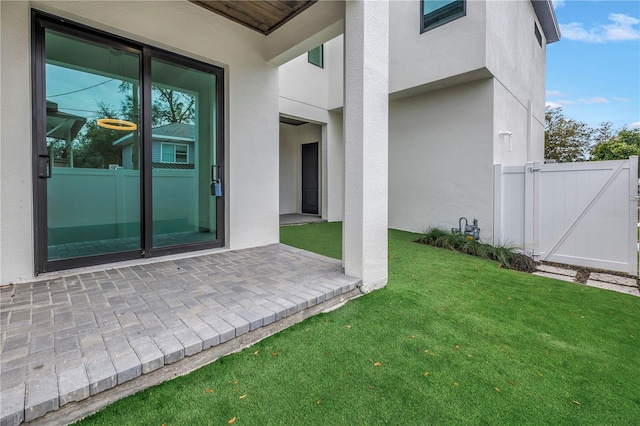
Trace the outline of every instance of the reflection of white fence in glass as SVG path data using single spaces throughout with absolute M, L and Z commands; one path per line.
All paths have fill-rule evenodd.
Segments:
M 140 222 L 140 172 L 136 170 L 117 169 L 113 170 L 102 169 L 54 168 L 52 177 L 48 182 L 48 228 L 72 228 L 98 226 Z M 154 169 L 153 173 L 154 221 L 164 222 L 179 221 L 189 225 L 193 231 L 197 229 L 197 178 L 195 170 L 176 170 Z M 115 237 L 128 237 L 126 227 L 120 227 L 118 233 L 126 233 Z M 134 235 L 140 235 L 137 229 Z
M 505 243 L 519 248 L 536 260 L 548 261 L 624 272 L 636 275 L 638 271 L 637 259 L 638 181 L 638 157 L 632 157 L 628 160 L 551 164 L 529 163 L 524 166 L 495 166 L 494 226 L 496 243 Z

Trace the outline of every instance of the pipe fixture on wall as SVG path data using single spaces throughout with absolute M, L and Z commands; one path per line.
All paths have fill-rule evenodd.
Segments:
M 513 149 L 512 138 L 513 133 L 510 131 L 505 130 L 501 130 L 500 132 L 499 130 L 499 136 L 502 138 L 506 136 L 509 138 L 509 152 L 512 152 Z

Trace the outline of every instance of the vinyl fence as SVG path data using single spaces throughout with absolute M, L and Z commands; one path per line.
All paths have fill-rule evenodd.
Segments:
M 638 156 L 626 160 L 552 164 L 528 163 L 524 166 L 509 166 L 495 165 L 494 228 L 495 243 L 507 244 L 518 248 L 538 261 L 546 261 L 622 272 L 638 275 Z

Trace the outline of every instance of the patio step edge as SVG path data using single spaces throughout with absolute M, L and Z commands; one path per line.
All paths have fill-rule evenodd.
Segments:
M 30 425 L 69 424 L 88 416 L 121 399 L 180 376 L 186 375 L 227 355 L 238 352 L 258 342 L 300 322 L 312 316 L 338 308 L 347 302 L 363 295 L 359 283 L 354 288 L 341 294 L 285 317 L 280 320 L 240 335 L 232 339 L 167 365 L 101 392 L 81 401 L 71 402 L 28 423 Z

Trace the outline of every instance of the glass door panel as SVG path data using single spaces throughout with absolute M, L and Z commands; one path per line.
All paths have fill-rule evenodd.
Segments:
M 52 261 L 136 250 L 141 250 L 140 223 L 140 154 L 139 104 L 140 94 L 140 55 L 117 49 L 109 45 L 85 40 L 46 28 L 44 37 L 45 51 L 46 139 L 47 158 L 46 195 L 47 261 Z
M 212 183 L 217 179 L 216 154 L 216 75 L 152 57 L 151 62 L 151 97 L 152 145 L 151 149 L 152 179 L 152 247 L 157 248 L 216 241 L 218 237 L 216 206 L 217 202 Z

